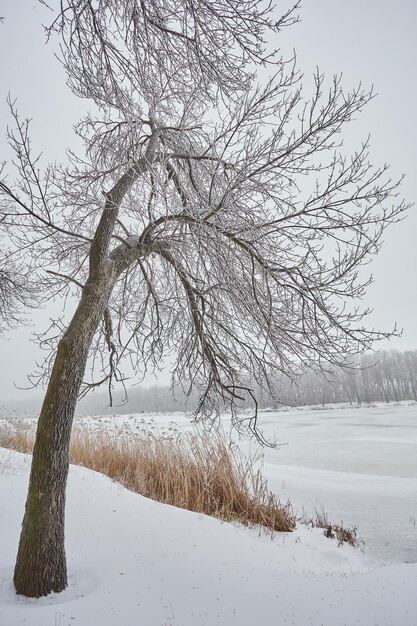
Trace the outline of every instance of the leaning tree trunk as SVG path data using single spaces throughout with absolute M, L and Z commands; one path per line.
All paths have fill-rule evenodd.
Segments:
M 149 140 L 145 155 L 128 168 L 109 192 L 104 192 L 106 202 L 90 248 L 90 273 L 82 293 L 82 297 L 68 328 L 60 342 L 39 419 L 27 499 L 14 575 L 16 593 L 31 597 L 39 597 L 66 589 L 67 577 L 64 538 L 65 506 L 65 494 L 69 463 L 69 445 L 76 404 L 88 357 L 88 353 L 95 333 L 103 317 L 115 281 L 126 268 L 141 256 L 149 253 L 146 243 L 138 240 L 133 246 L 125 242 L 109 253 L 110 244 L 121 201 L 136 180 L 153 164 L 159 133 L 156 129 Z
M 75 408 L 86 365 L 90 345 L 106 308 L 113 284 L 111 272 L 103 272 L 99 278 L 90 279 L 84 287 L 82 297 L 70 324 L 59 344 L 50 380 L 39 418 L 27 500 L 14 575 L 16 593 L 31 597 L 41 597 L 53 592 L 60 592 L 67 587 L 67 576 L 64 540 L 65 494 L 69 463 L 69 445 Z

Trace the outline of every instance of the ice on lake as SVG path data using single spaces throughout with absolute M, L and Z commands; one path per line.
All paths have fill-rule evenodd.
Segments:
M 265 450 L 264 473 L 272 490 L 284 500 L 289 499 L 300 511 L 304 506 L 308 514 L 315 509 L 324 509 L 332 521 L 356 525 L 365 541 L 367 555 L 381 562 L 417 562 L 417 404 L 408 405 L 383 405 L 366 408 L 338 408 L 319 410 L 294 410 L 283 412 L 262 414 L 261 421 L 266 433 L 275 433 L 279 441 L 285 444 L 274 450 Z

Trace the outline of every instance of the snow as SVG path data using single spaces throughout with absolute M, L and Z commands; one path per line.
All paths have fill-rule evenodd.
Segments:
M 71 465 L 68 485 L 66 526 L 69 586 L 65 592 L 35 601 L 16 596 L 11 581 L 26 493 L 31 457 L 0 448 L 0 625 L 63 626 L 71 625 L 176 626 L 251 625 L 340 626 L 362 625 L 417 626 L 417 528 L 409 521 L 416 518 L 417 455 L 408 455 L 409 444 L 415 444 L 417 406 L 411 406 L 323 411 L 292 411 L 262 415 L 266 431 L 275 430 L 288 445 L 266 453 L 264 470 L 271 486 L 284 499 L 289 496 L 298 505 L 316 506 L 322 503 L 332 520 L 357 522 L 366 541 L 365 553 L 325 538 L 321 530 L 300 526 L 292 533 L 277 534 L 273 539 L 263 533 L 151 501 L 129 491 L 100 474 Z M 134 429 L 150 416 L 125 416 L 112 419 L 82 420 L 98 428 Z M 168 425 L 172 416 L 156 416 L 161 427 Z M 184 418 L 176 415 L 176 421 L 184 425 Z M 376 451 L 382 455 L 378 466 Z

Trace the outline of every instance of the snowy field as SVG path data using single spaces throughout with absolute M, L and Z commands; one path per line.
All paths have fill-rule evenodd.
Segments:
M 326 539 L 321 531 L 299 526 L 293 533 L 277 534 L 273 540 L 255 530 L 242 528 L 194 513 L 159 504 L 132 493 L 103 476 L 82 468 L 71 467 L 68 491 L 67 524 L 67 550 L 70 586 L 63 594 L 38 600 L 28 600 L 15 597 L 11 580 L 27 486 L 30 457 L 0 449 L 0 626 L 65 626 L 70 625 L 176 626 L 248 625 L 343 626 L 359 625 L 417 626 L 417 454 L 417 404 L 366 408 L 337 408 L 322 410 L 294 410 L 260 415 L 266 434 L 286 444 L 275 450 L 265 450 L 264 473 L 271 487 L 283 500 L 290 499 L 299 510 L 323 507 L 332 521 L 357 524 L 366 543 L 364 553 Z M 152 417 L 162 430 L 173 420 L 183 428 L 190 428 L 184 416 L 143 415 L 77 419 L 77 423 L 118 433 L 138 429 Z M 239 443 L 248 450 L 248 442 Z

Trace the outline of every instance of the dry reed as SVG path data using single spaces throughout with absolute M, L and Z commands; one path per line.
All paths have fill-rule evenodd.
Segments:
M 266 481 L 261 474 L 255 457 L 247 457 L 221 433 L 185 433 L 176 431 L 160 434 L 153 428 L 145 428 L 138 434 L 124 434 L 116 437 L 106 432 L 96 434 L 84 429 L 76 429 L 71 442 L 70 453 L 71 462 L 100 472 L 119 482 L 131 490 L 145 496 L 174 506 L 209 515 L 228 521 L 235 521 L 249 526 L 259 525 L 270 531 L 291 531 L 296 523 L 290 505 L 282 505 L 273 493 L 269 491 Z M 32 452 L 34 436 L 29 430 L 14 430 L 8 429 L 0 434 L 0 446 L 11 448 L 23 452 Z

